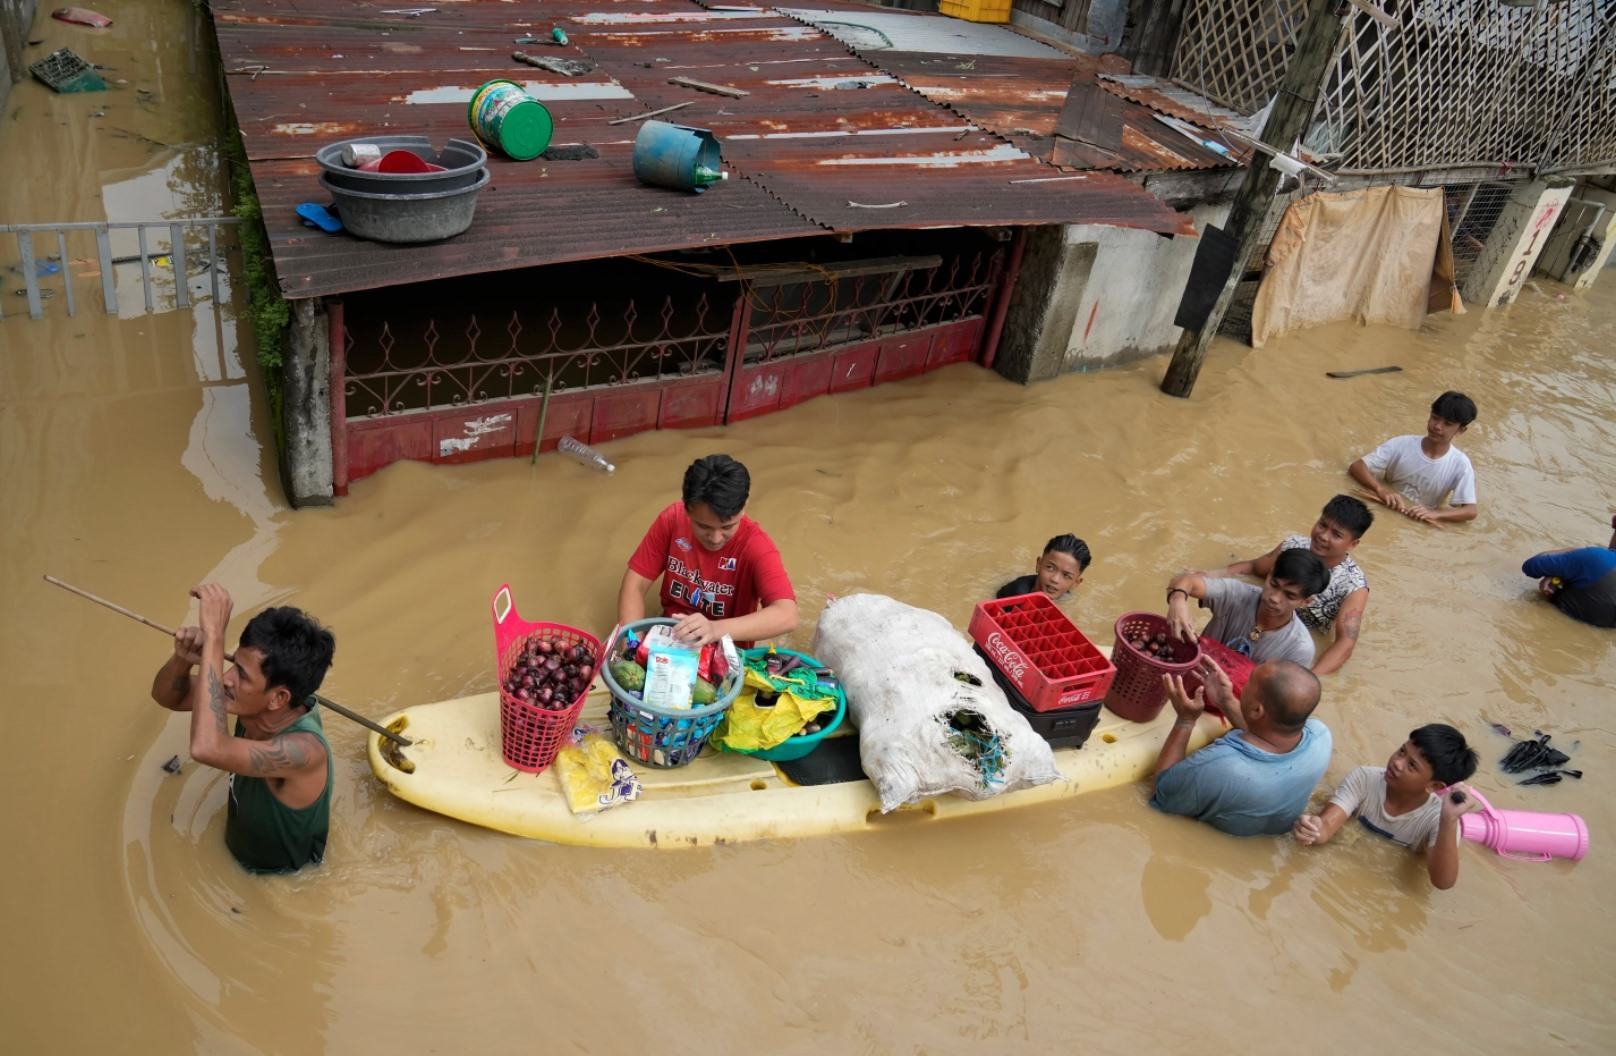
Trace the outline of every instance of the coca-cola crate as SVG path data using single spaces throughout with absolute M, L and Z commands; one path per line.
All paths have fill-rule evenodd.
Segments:
M 1014 685 L 989 661 L 989 669 L 995 681 L 1015 711 L 1024 717 L 1034 731 L 1049 743 L 1052 748 L 1082 748 L 1099 719 L 1103 702 L 1097 700 L 1087 704 L 1045 712 L 1034 711 Z M 988 661 L 987 655 L 980 646 L 975 646 L 974 651 Z
M 1104 699 L 1116 673 L 1113 664 L 1044 593 L 1035 593 L 978 603 L 969 624 L 969 635 L 1035 712 L 1060 710 Z

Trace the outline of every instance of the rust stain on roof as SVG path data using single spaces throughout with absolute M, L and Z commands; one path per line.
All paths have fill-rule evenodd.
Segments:
M 311 297 L 451 276 L 674 249 L 885 229 L 1073 223 L 1110 224 L 1173 234 L 1193 234 L 1187 218 L 1123 177 L 1101 172 L 1066 180 L 1055 164 L 1112 168 L 1191 167 L 1228 163 L 1184 140 L 1165 152 L 1135 111 L 1170 138 L 1142 105 L 1124 101 L 1120 157 L 1058 158 L 1054 126 L 1080 62 L 856 52 L 821 30 L 766 9 L 708 10 L 684 0 L 523 0 L 495 5 L 455 4 L 413 19 L 382 14 L 361 0 L 217 0 L 211 7 L 230 92 L 286 296 Z M 383 245 L 303 228 L 293 212 L 299 202 L 326 200 L 312 156 L 326 142 L 359 135 L 418 134 L 438 142 L 468 135 L 466 98 L 481 84 L 497 77 L 527 84 L 552 113 L 555 145 L 589 144 L 599 157 L 575 161 L 489 159 L 491 183 L 480 195 L 473 228 L 448 242 L 413 246 Z M 700 195 L 643 186 L 632 175 L 632 143 L 639 126 L 609 121 L 687 102 L 668 119 L 713 130 L 732 179 Z M 574 79 L 510 61 L 517 35 L 545 36 L 557 24 L 566 27 L 570 45 L 527 49 L 596 63 L 593 71 Z M 725 98 L 668 83 L 679 76 L 741 89 L 746 96 Z

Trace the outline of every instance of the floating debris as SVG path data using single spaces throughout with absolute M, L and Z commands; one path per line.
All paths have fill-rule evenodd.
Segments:
M 69 48 L 61 48 L 29 66 L 30 72 L 40 81 L 59 93 L 74 93 L 104 91 L 107 84 L 93 66 Z
M 1533 739 L 1517 742 L 1500 762 L 1505 773 L 1521 773 L 1528 770 L 1557 768 L 1570 760 L 1565 753 L 1549 746 L 1552 736 L 1535 729 Z
M 162 765 L 161 769 L 172 775 L 176 775 L 180 773 L 182 769 L 182 765 L 179 755 L 174 755 Z

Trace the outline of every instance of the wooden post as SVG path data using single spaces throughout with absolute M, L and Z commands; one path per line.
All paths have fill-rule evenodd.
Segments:
M 1243 184 L 1237 194 L 1224 230 L 1236 241 L 1234 265 L 1209 317 L 1198 330 L 1183 330 L 1160 390 L 1172 396 L 1189 398 L 1207 351 L 1253 254 L 1282 176 L 1265 154 L 1254 152 Z M 1260 139 L 1284 151 L 1306 131 L 1313 117 L 1321 88 L 1342 27 L 1338 11 L 1341 0 L 1311 0 L 1307 18 Z

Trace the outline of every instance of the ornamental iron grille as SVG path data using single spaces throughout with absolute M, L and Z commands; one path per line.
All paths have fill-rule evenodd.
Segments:
M 349 420 L 375 417 L 556 393 L 718 374 L 724 370 L 732 319 L 730 303 L 715 304 L 707 292 L 649 292 L 591 300 L 562 300 L 537 306 L 434 317 L 394 311 L 387 319 L 350 309 L 346 319 L 345 403 Z
M 1004 263 L 1004 250 L 993 248 L 942 255 L 920 266 L 901 266 L 881 273 L 839 277 L 829 270 L 817 277 L 774 285 L 756 285 L 748 293 L 749 320 L 744 347 L 746 364 L 762 363 L 985 315 L 997 286 Z
M 1546 174 L 1597 168 L 1616 163 L 1616 4 L 1608 0 L 1557 0 L 1523 8 L 1495 0 L 1372 0 L 1397 23 L 1395 29 L 1353 8 L 1344 19 L 1308 145 L 1340 172 L 1372 175 L 1485 166 L 1510 166 Z M 1172 77 L 1180 84 L 1248 115 L 1265 106 L 1279 86 L 1306 12 L 1306 0 L 1189 0 L 1175 54 Z

